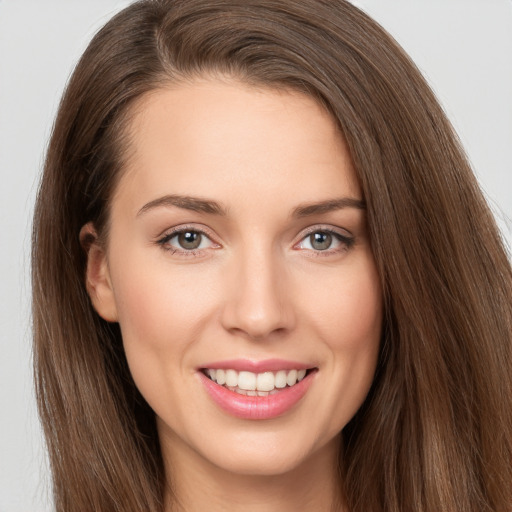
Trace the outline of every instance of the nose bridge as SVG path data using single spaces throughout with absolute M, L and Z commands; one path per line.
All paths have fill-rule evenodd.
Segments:
M 287 276 L 280 253 L 269 243 L 258 242 L 247 245 L 234 255 L 230 275 L 230 287 L 223 314 L 224 326 L 231 331 L 241 332 L 253 339 L 262 339 L 274 332 L 282 331 L 290 329 L 294 322 L 292 305 L 287 290 Z

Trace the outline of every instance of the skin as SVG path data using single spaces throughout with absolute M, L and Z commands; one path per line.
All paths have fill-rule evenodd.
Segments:
M 163 455 L 175 498 L 168 494 L 168 510 L 208 511 L 313 511 L 337 509 L 339 482 L 336 468 L 340 446 L 340 432 L 364 401 L 374 377 L 382 325 L 382 293 L 366 229 L 365 210 L 354 206 L 318 209 L 297 215 L 298 207 L 344 198 L 362 201 L 362 195 L 346 144 L 330 116 L 311 98 L 294 92 L 252 88 L 231 80 L 206 79 L 149 93 L 138 105 L 130 125 L 132 152 L 111 203 L 111 223 L 106 247 L 94 242 L 89 251 L 87 287 L 96 310 L 103 318 L 120 323 L 127 359 L 136 385 L 156 413 Z M 306 395 L 289 412 L 269 420 L 238 419 L 219 408 L 204 390 L 197 371 L 208 362 L 239 358 L 259 360 L 275 358 L 304 362 L 318 370 Z M 155 202 L 166 195 L 180 195 L 216 201 L 224 211 L 223 215 Z M 206 233 L 198 250 L 181 249 L 177 236 L 169 237 L 173 229 L 181 227 Z M 310 242 L 309 227 L 318 232 L 333 231 L 352 240 L 348 244 L 333 236 L 332 246 L 322 251 Z M 87 224 L 81 234 L 94 233 L 94 226 Z

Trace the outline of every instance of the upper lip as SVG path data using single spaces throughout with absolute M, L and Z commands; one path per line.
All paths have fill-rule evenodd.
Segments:
M 270 371 L 275 372 L 280 370 L 305 369 L 310 369 L 315 367 L 315 365 L 294 361 L 279 359 L 268 359 L 259 361 L 255 361 L 247 359 L 234 359 L 232 360 L 226 360 L 207 363 L 201 366 L 200 369 L 232 369 L 238 371 L 247 371 L 255 373 L 261 373 Z

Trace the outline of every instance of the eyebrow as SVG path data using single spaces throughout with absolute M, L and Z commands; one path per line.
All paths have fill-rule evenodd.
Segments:
M 213 200 L 189 196 L 177 195 L 166 195 L 151 201 L 146 204 L 138 211 L 137 217 L 153 209 L 160 207 L 176 207 L 196 212 L 223 216 L 227 216 L 227 209 L 217 202 Z M 354 208 L 362 210 L 367 209 L 364 201 L 354 198 L 348 197 L 344 197 L 313 203 L 307 203 L 300 205 L 293 209 L 291 217 L 301 218 L 318 214 L 323 214 L 346 208 Z
M 146 204 L 138 211 L 137 216 L 139 216 L 155 208 L 162 207 L 176 207 L 197 212 L 223 216 L 227 216 L 227 210 L 217 202 L 212 200 L 189 196 L 177 195 L 166 195 L 151 201 Z
M 355 208 L 361 210 L 366 210 L 366 205 L 364 201 L 359 199 L 348 197 L 344 197 L 323 201 L 316 203 L 309 203 L 300 205 L 293 210 L 292 215 L 293 217 L 300 218 L 318 214 L 323 214 L 346 208 Z

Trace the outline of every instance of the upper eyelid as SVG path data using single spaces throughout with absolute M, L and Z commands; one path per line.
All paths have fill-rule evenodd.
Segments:
M 337 227 L 330 225 L 314 225 L 316 226 L 311 226 L 302 230 L 298 237 L 299 240 L 313 233 L 318 232 L 326 232 L 336 234 L 342 237 L 349 238 L 353 238 L 353 234 L 345 228 Z
M 190 224 L 191 225 L 183 224 L 185 225 L 180 225 L 170 228 L 168 228 L 160 233 L 156 238 L 160 240 L 160 239 L 167 238 L 171 237 L 186 231 L 192 231 L 200 233 L 204 235 L 213 240 L 216 236 L 206 226 Z
M 343 247 L 340 249 L 335 249 L 317 250 L 300 247 L 300 248 L 318 256 L 328 257 L 352 248 L 356 241 L 356 237 L 346 229 L 332 226 L 321 225 L 311 226 L 304 231 L 303 230 L 292 248 L 297 249 L 311 234 L 319 232 L 328 233 L 333 235 Z M 346 234 L 339 232 L 343 230 Z
M 183 224 L 164 230 L 156 237 L 158 241 L 165 239 L 169 239 L 179 234 L 188 230 L 200 233 L 208 238 L 215 244 L 221 245 L 217 240 L 218 237 L 206 226 L 199 224 Z M 354 238 L 351 232 L 345 228 L 324 224 L 317 224 L 303 229 L 295 238 L 294 246 L 308 236 L 316 232 L 327 232 L 345 238 Z
M 172 252 L 176 254 L 180 254 L 183 256 L 192 256 L 200 253 L 201 252 L 222 248 L 222 245 L 217 241 L 215 237 L 209 234 L 209 230 L 190 225 L 181 225 L 165 230 L 154 240 L 156 244 L 166 250 L 170 250 L 173 246 Z M 208 239 L 211 245 L 209 247 L 193 249 L 188 249 L 175 247 L 169 242 L 174 238 L 185 231 L 193 231 L 199 233 Z
M 192 257 L 199 256 L 200 253 L 205 254 L 204 251 L 208 251 L 213 249 L 217 249 L 222 247 L 205 229 L 192 226 L 181 225 L 166 230 L 159 236 L 156 239 L 155 243 L 166 251 L 169 251 L 182 257 Z M 171 240 L 180 234 L 189 231 L 196 232 L 207 238 L 210 242 L 211 246 L 204 248 L 189 249 L 174 247 L 174 245 L 170 243 Z

